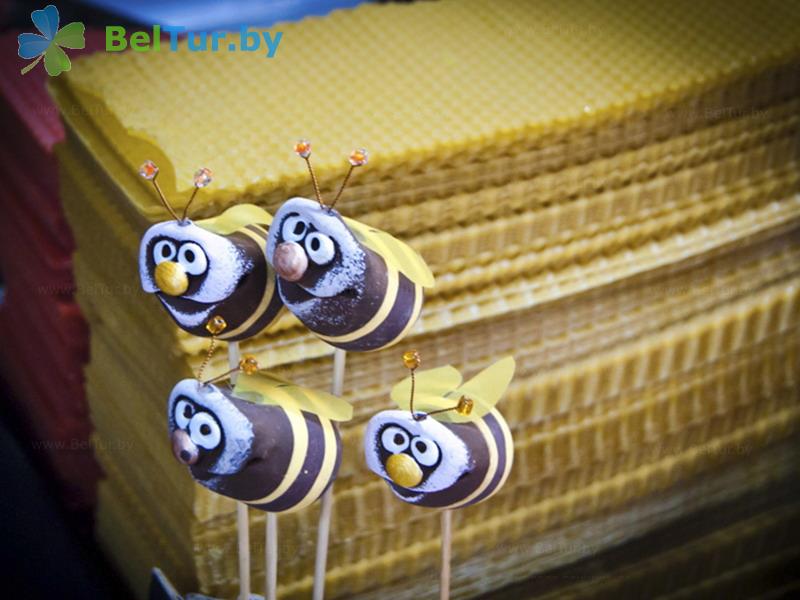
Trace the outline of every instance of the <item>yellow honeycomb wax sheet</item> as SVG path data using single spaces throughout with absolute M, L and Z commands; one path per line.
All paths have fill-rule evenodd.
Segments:
M 478 575 L 484 592 L 542 569 L 541 562 L 550 567 L 567 563 L 570 557 L 542 557 L 542 548 L 532 542 L 555 530 L 602 519 L 622 510 L 631 518 L 605 539 L 597 532 L 587 540 L 602 548 L 687 513 L 701 505 L 738 496 L 778 477 L 786 478 L 798 453 L 778 464 L 770 460 L 756 471 L 752 464 L 770 452 L 764 448 L 797 434 L 800 412 L 795 406 L 763 419 L 755 420 L 709 442 L 674 454 L 659 455 L 651 462 L 594 479 L 574 478 L 575 488 L 566 494 L 536 502 L 523 501 L 513 510 L 497 510 L 491 518 L 478 519 L 464 511 L 454 512 L 454 586 L 457 590 Z M 425 598 L 433 598 L 430 579 L 435 574 L 440 552 L 436 514 L 428 512 L 430 523 L 413 529 L 409 507 L 397 506 L 395 516 L 404 529 L 388 534 L 384 531 L 374 546 L 359 540 L 346 540 L 330 554 L 341 564 L 327 569 L 328 592 L 331 598 Z M 236 571 L 234 528 L 230 525 L 205 531 L 198 541 L 198 574 L 203 592 L 226 597 L 235 595 Z M 282 581 L 287 598 L 307 598 L 310 590 L 310 576 Z M 368 512 L 377 505 L 401 504 L 387 492 L 384 498 L 363 499 L 357 505 L 364 522 L 376 523 Z M 640 515 L 637 509 L 643 500 L 662 504 L 661 509 Z M 724 476 L 725 486 L 712 485 L 720 472 L 737 472 L 736 477 Z M 698 485 L 703 491 L 687 494 L 686 483 Z M 737 448 L 748 448 L 748 455 L 735 460 Z M 391 542 L 397 548 L 383 553 L 382 543 Z M 502 491 L 490 501 L 497 503 L 509 495 Z M 452 597 L 470 597 L 465 589 Z M 702 496 L 714 490 L 713 498 Z M 255 562 L 257 570 L 264 561 Z
M 515 219 L 501 219 L 486 225 L 453 228 L 436 237 L 428 234 L 415 238 L 414 244 L 428 254 L 433 265 L 450 263 L 461 271 L 443 278 L 429 298 L 415 334 L 431 333 L 466 323 L 543 304 L 575 294 L 739 242 L 739 238 L 795 222 L 800 198 L 784 198 L 788 192 L 797 190 L 797 169 L 785 160 L 794 155 L 798 137 L 785 137 L 783 131 L 777 140 L 748 152 L 645 183 L 628 186 L 617 192 L 520 215 Z M 86 169 L 66 150 L 58 154 L 65 168 L 64 201 L 79 242 L 79 257 L 96 275 L 88 289 L 103 289 L 104 284 L 123 292 L 113 297 L 140 321 L 168 338 L 177 332 L 153 299 L 138 291 L 135 259 L 136 235 L 126 227 L 124 217 L 110 204 L 103 204 L 101 200 L 114 192 L 111 186 L 94 184 L 99 175 Z M 244 344 L 267 366 L 329 354 L 331 349 L 294 326 L 287 313 L 278 326 Z M 181 351 L 199 355 L 204 352 L 208 342 L 177 333 Z M 105 298 L 91 295 L 106 322 L 118 322 L 123 318 Z M 633 218 L 633 224 L 613 230 L 600 226 L 609 220 L 621 226 L 630 220 L 629 211 L 652 219 Z M 582 224 L 573 237 L 560 237 L 571 223 Z M 94 247 L 107 248 L 102 263 L 92 259 Z M 459 264 L 459 254 L 475 256 L 474 264 Z M 498 240 L 506 240 L 509 252 L 504 255 L 496 250 Z M 730 188 L 727 182 L 741 180 L 741 184 Z M 778 174 L 769 168 L 779 165 L 783 168 Z
M 413 338 L 406 344 L 374 354 L 352 354 L 344 392 L 355 405 L 355 419 L 360 422 L 390 405 L 386 392 L 403 374 L 398 354 L 411 345 L 420 351 L 429 365 L 455 363 L 465 372 L 476 371 L 497 356 L 513 353 L 518 363 L 518 380 L 649 334 L 730 302 L 737 301 L 756 290 L 796 276 L 800 269 L 800 246 L 796 242 L 798 229 L 784 234 L 688 265 L 676 265 L 660 273 L 650 273 L 640 281 L 625 281 L 605 289 L 584 293 L 570 301 L 568 307 L 556 302 L 459 327 Z M 141 323 L 126 309 L 101 312 L 97 319 L 90 317 L 103 330 L 102 339 L 112 339 L 113 359 L 124 363 L 124 372 L 111 375 L 116 380 L 129 375 L 133 387 L 155 404 L 157 416 L 161 415 L 161 402 L 178 378 L 187 376 L 199 367 L 201 357 L 175 356 L 170 343 L 148 336 L 127 335 Z M 329 356 L 282 365 L 279 370 L 284 377 L 310 387 L 323 389 L 330 383 L 331 365 Z M 99 287 L 97 280 L 78 262 L 78 289 Z M 209 375 L 228 370 L 225 352 L 219 352 L 208 367 Z M 352 466 L 344 461 L 341 472 L 347 472 Z M 152 356 L 160 356 L 156 367 L 152 363 Z M 100 325 L 114 321 L 114 327 Z M 94 360 L 103 356 L 95 351 Z
M 214 186 L 199 197 L 197 207 L 239 194 L 259 194 L 307 183 L 305 165 L 290 151 L 293 141 L 303 135 L 315 141 L 315 158 L 323 185 L 342 178 L 346 153 L 355 145 L 369 146 L 374 160 L 369 168 L 373 177 L 386 177 L 400 167 L 423 171 L 433 162 L 454 164 L 463 156 L 505 148 L 547 132 L 619 118 L 694 95 L 733 79 L 748 76 L 796 59 L 800 51 L 800 3 L 734 1 L 652 3 L 644 0 L 563 3 L 474 0 L 447 1 L 409 5 L 367 6 L 273 28 L 284 32 L 276 58 L 267 59 L 259 53 L 189 52 L 183 43 L 177 52 L 100 54 L 78 60 L 70 74 L 53 83 L 63 107 L 69 94 L 83 109 L 64 115 L 69 119 L 81 117 L 100 129 L 131 172 L 147 157 L 161 161 L 164 189 L 186 195 L 198 165 L 210 166 L 218 176 Z M 138 208 L 161 214 L 149 196 Z
M 767 575 L 783 565 L 787 567 L 800 556 L 800 545 L 792 533 L 800 524 L 800 507 L 795 499 L 763 510 L 756 515 L 721 527 L 690 541 L 642 558 L 628 556 L 626 561 L 612 570 L 606 564 L 602 574 L 595 577 L 577 577 L 572 581 L 559 582 L 558 589 L 546 595 L 539 593 L 530 596 L 521 590 L 514 590 L 516 594 L 500 594 L 498 600 L 529 598 L 540 600 L 559 600 L 563 598 L 625 598 L 636 597 L 646 588 L 649 597 L 660 597 L 664 596 L 686 598 L 717 597 L 753 597 L 770 586 L 781 587 L 781 578 L 772 579 Z M 778 589 L 775 598 L 782 595 Z
M 517 467 L 506 486 L 527 485 L 538 495 L 558 492 L 541 486 L 542 478 L 559 477 L 572 469 L 595 468 L 600 461 L 612 459 L 614 454 L 626 454 L 630 462 L 648 460 L 654 445 L 656 452 L 677 449 L 719 436 L 725 428 L 736 426 L 736 419 L 719 417 L 738 413 L 738 419 L 751 420 L 758 412 L 769 415 L 783 408 L 771 396 L 777 389 L 793 389 L 796 379 L 798 318 L 798 279 L 775 286 L 719 310 L 702 315 L 631 343 L 561 367 L 515 381 L 500 406 L 515 431 Z M 356 485 L 337 486 L 337 496 L 342 497 L 368 488 L 379 495 L 386 488 L 360 466 L 347 460 L 345 474 L 350 471 Z M 363 425 L 347 423 L 342 427 L 347 449 L 357 447 Z M 373 518 L 396 507 L 377 504 L 370 514 Z M 341 525 L 348 535 L 358 535 L 359 523 Z M 493 509 L 492 503 L 483 503 L 469 510 L 480 512 Z M 686 400 L 695 397 L 703 399 L 698 403 Z M 413 513 L 415 518 L 423 518 L 423 513 Z
M 728 186 L 778 176 L 773 172 L 787 167 L 794 173 L 800 151 L 800 101 L 791 101 L 764 112 L 772 118 L 729 138 L 715 138 L 703 144 L 706 132 L 671 140 L 634 155 L 622 155 L 532 180 L 447 198 L 416 206 L 398 206 L 391 210 L 364 214 L 366 224 L 400 233 L 425 259 L 440 281 L 426 296 L 453 290 L 461 272 L 550 248 L 664 216 L 686 214 L 685 209 L 708 201 L 700 195 L 713 190 L 726 195 Z M 131 223 L 111 199 L 116 191 L 85 164 L 92 160 L 71 143 L 59 153 L 66 174 L 80 186 L 80 200 L 71 211 L 73 227 L 88 227 L 95 237 L 79 236 L 81 248 L 101 243 L 93 238 L 104 234 L 124 261 L 135 259 L 143 226 Z M 421 220 L 440 225 L 428 234 Z M 111 272 L 120 268 L 104 258 Z M 711 128 L 720 134 L 723 128 Z M 599 189 L 587 190 L 593 184 Z
M 554 502 L 575 493 L 573 488 L 616 481 L 606 501 L 623 502 L 664 487 L 685 480 L 698 468 L 687 463 L 666 480 L 661 475 L 645 486 L 633 480 L 622 486 L 620 480 L 626 472 L 663 460 L 674 465 L 685 452 L 692 452 L 700 463 L 737 460 L 736 453 L 714 450 L 737 432 L 757 424 L 765 437 L 759 442 L 738 440 L 750 450 L 796 431 L 797 401 L 796 389 L 798 290 L 796 281 L 758 293 L 720 311 L 713 312 L 617 351 L 604 353 L 601 358 L 575 363 L 542 378 L 552 390 L 534 389 L 501 408 L 517 423 L 529 422 L 531 412 L 551 416 L 562 410 L 579 411 L 601 397 L 610 401 L 609 409 L 581 415 L 572 423 L 542 423 L 544 430 L 536 434 L 536 424 L 516 437 L 515 468 L 507 485 L 494 500 L 463 511 L 467 528 L 483 529 L 464 549 L 465 557 L 482 550 L 474 544 L 490 535 L 498 543 L 509 539 L 483 526 L 489 522 L 502 529 L 500 518 L 518 522 L 518 537 L 532 525 L 520 517 L 533 506 Z M 366 569 L 381 569 L 383 561 L 414 548 L 428 547 L 428 564 L 435 557 L 424 533 L 435 527 L 435 514 L 410 510 L 395 501 L 383 483 L 378 480 L 347 489 L 337 488 L 338 532 L 330 565 L 333 572 L 346 573 L 349 580 L 359 570 L 356 563 L 364 560 Z M 566 510 L 550 512 L 548 520 L 568 523 L 600 509 L 596 501 L 592 506 L 579 503 Z M 414 566 L 405 560 L 394 560 L 380 578 L 385 582 L 417 572 L 421 565 Z M 730 365 L 720 362 L 722 369 L 700 368 L 689 378 L 684 369 L 707 360 L 732 361 Z M 789 332 L 788 347 L 779 346 L 778 331 Z M 745 361 L 744 346 L 771 342 L 764 347 L 753 346 L 753 351 Z M 526 403 L 528 416 L 513 414 Z M 661 378 L 665 384 L 660 387 L 652 385 Z M 206 499 L 222 508 L 213 496 Z M 379 534 L 374 528 L 374 522 L 381 523 Z M 786 428 L 786 415 L 793 424 Z

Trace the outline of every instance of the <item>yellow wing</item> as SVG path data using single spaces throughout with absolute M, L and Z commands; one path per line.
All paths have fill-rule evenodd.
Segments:
M 327 393 L 300 386 L 282 379 L 269 373 L 259 372 L 252 375 L 239 373 L 234 390 L 234 394 L 245 399 L 260 403 L 280 406 L 284 408 L 305 411 L 336 421 L 345 421 L 352 418 L 353 408 L 348 402 L 341 398 Z
M 426 412 L 435 409 L 431 407 L 431 403 L 435 404 L 438 400 L 445 401 L 445 395 L 456 388 L 461 384 L 462 377 L 458 370 L 451 366 L 437 368 L 421 371 L 416 374 L 415 397 L 415 410 L 422 410 Z M 392 388 L 391 397 L 400 409 L 407 410 L 411 409 L 409 404 L 411 385 L 411 377 L 407 377 Z M 438 406 L 435 408 L 444 408 L 445 406 Z
M 267 211 L 253 204 L 241 204 L 232 207 L 215 217 L 198 221 L 195 223 L 200 227 L 209 231 L 222 235 L 227 235 L 249 224 L 255 224 L 268 226 L 272 221 L 272 216 Z
M 455 411 L 449 411 L 435 417 L 452 422 L 466 422 L 482 417 L 491 411 L 507 389 L 513 377 L 515 369 L 515 361 L 513 357 L 509 356 L 496 362 L 482 371 L 459 387 L 447 394 L 447 406 L 455 406 L 463 395 L 473 401 L 473 407 L 470 415 L 461 415 Z
M 389 234 L 349 218 L 343 218 L 345 222 L 360 242 L 383 257 L 386 262 L 401 272 L 413 282 L 427 288 L 434 287 L 434 276 L 422 257 L 408 245 Z

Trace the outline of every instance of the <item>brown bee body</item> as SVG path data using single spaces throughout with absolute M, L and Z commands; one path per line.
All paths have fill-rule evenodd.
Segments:
M 421 506 L 440 508 L 454 508 L 474 504 L 490 497 L 504 484 L 513 464 L 513 443 L 507 423 L 495 408 L 479 419 L 464 423 L 444 423 L 418 413 L 415 419 L 409 411 L 389 410 L 380 412 L 371 419 L 364 434 L 365 454 L 368 467 L 387 481 L 397 497 L 406 502 Z
M 258 404 L 237 397 L 227 390 L 191 378 L 178 383 L 171 393 L 168 408 L 169 430 L 176 459 L 188 466 L 193 477 L 198 483 L 219 494 L 244 502 L 257 509 L 269 512 L 284 512 L 298 510 L 314 502 L 331 484 L 336 477 L 341 459 L 341 441 L 336 427 L 328 418 L 308 412 L 274 405 Z
M 285 203 L 276 214 L 267 245 L 267 254 L 278 275 L 278 290 L 286 307 L 321 339 L 336 347 L 353 351 L 372 351 L 390 346 L 404 337 L 419 317 L 423 298 L 422 286 L 412 281 L 382 256 L 362 243 L 336 211 L 304 198 L 293 198 Z
M 211 335 L 205 326 L 214 315 L 222 317 L 227 326 L 218 337 L 232 342 L 252 337 L 273 322 L 282 308 L 282 302 L 276 288 L 275 276 L 266 259 L 265 246 L 268 235 L 268 224 L 248 224 L 226 235 L 215 233 L 189 221 L 185 222 L 170 221 L 153 225 L 144 235 L 140 248 L 140 276 L 144 291 L 156 295 L 179 327 L 196 336 L 207 337 Z

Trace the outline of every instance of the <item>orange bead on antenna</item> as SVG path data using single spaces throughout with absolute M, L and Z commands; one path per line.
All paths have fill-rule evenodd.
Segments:
M 159 170 L 156 164 L 152 160 L 147 160 L 140 166 L 139 171 L 140 176 L 147 180 L 154 180 L 158 174 Z
M 350 166 L 340 187 L 332 203 L 330 204 L 329 209 L 333 209 L 343 192 L 349 180 L 354 169 L 368 163 L 368 151 L 364 148 L 359 148 L 352 151 L 348 158 Z
M 419 367 L 421 363 L 421 358 L 419 354 L 416 350 L 411 350 L 403 353 L 402 358 L 405 367 L 410 370 L 413 370 Z
M 253 375 L 260 369 L 257 359 L 254 355 L 250 354 L 245 354 L 239 363 L 239 369 L 247 375 Z
M 322 199 L 317 179 L 310 161 L 311 149 L 311 142 L 305 139 L 302 139 L 297 141 L 294 147 L 294 150 L 296 154 L 305 160 L 311 177 L 316 197 L 320 207 L 324 207 L 325 205 Z
M 367 150 L 363 148 L 359 148 L 352 151 L 348 159 L 352 167 L 356 167 L 365 165 L 368 161 L 368 154 Z
M 207 331 L 214 336 L 218 335 L 223 332 L 227 328 L 227 324 L 224 318 L 220 315 L 216 315 L 211 318 L 205 326 Z
M 157 177 L 159 173 L 159 169 L 155 163 L 151 160 L 147 160 L 139 167 L 139 174 L 145 179 L 151 181 L 163 205 L 175 220 L 179 220 L 177 215 L 167 200 L 157 181 Z
M 294 150 L 300 157 L 305 159 L 309 157 L 311 153 L 311 145 L 310 141 L 306 140 L 299 140 L 295 145 Z
M 193 179 L 194 189 L 190 198 L 183 210 L 182 219 L 184 221 L 186 220 L 189 208 L 194 200 L 199 189 L 206 187 L 211 183 L 213 178 L 211 170 L 205 167 L 202 167 L 195 172 Z

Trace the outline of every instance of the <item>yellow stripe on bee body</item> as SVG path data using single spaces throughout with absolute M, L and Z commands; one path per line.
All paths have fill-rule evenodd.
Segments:
M 505 483 L 510 473 L 513 464 L 514 452 L 514 445 L 512 435 L 507 423 L 503 417 L 499 413 L 495 407 L 489 414 L 493 414 L 501 428 L 503 435 L 506 453 L 505 468 L 504 472 L 495 489 L 500 489 Z
M 354 331 L 340 336 L 325 336 L 317 333 L 319 338 L 330 343 L 348 343 L 365 337 L 373 332 L 379 325 L 383 323 L 390 313 L 395 303 L 398 294 L 399 286 L 399 272 L 387 265 L 387 287 L 381 305 L 376 313 L 366 324 Z
M 416 323 L 422 308 L 422 301 L 423 295 L 422 290 L 422 286 L 414 283 L 414 291 L 415 295 L 412 313 L 404 329 L 394 338 L 378 349 L 390 347 L 404 338 Z
M 329 419 L 318 416 L 321 425 L 323 430 L 324 446 L 323 461 L 314 483 L 304 498 L 289 510 L 288 512 L 302 509 L 314 502 L 322 493 L 330 480 L 336 463 L 337 453 L 336 441 L 334 427 L 333 423 Z
M 275 292 L 275 288 L 276 284 L 274 276 L 270 276 L 270 269 L 268 266 L 267 271 L 267 282 L 260 302 L 253 314 L 238 327 L 219 335 L 220 339 L 229 339 L 242 333 L 249 329 L 263 314 L 271 302 Z M 247 228 L 243 228 L 238 231 L 248 236 L 256 242 L 264 255 L 265 262 L 266 260 L 266 247 L 265 238 L 267 234 L 266 230 L 258 226 L 255 226 L 262 232 L 265 237 L 262 237 L 258 234 Z
M 248 501 L 245 504 L 254 505 L 258 505 L 271 503 L 279 498 L 286 492 L 299 476 L 306 457 L 309 440 L 308 439 L 308 429 L 303 415 L 298 410 L 283 410 L 291 426 L 293 438 L 293 444 L 291 457 L 285 474 L 280 484 L 268 495 L 262 498 Z
M 496 442 L 489 427 L 483 418 L 474 421 L 474 423 L 483 436 L 487 445 L 489 453 L 489 464 L 483 480 L 476 490 L 463 500 L 452 505 L 451 508 L 454 508 L 466 505 L 481 494 L 487 488 L 494 476 L 499 462 L 498 450 Z

